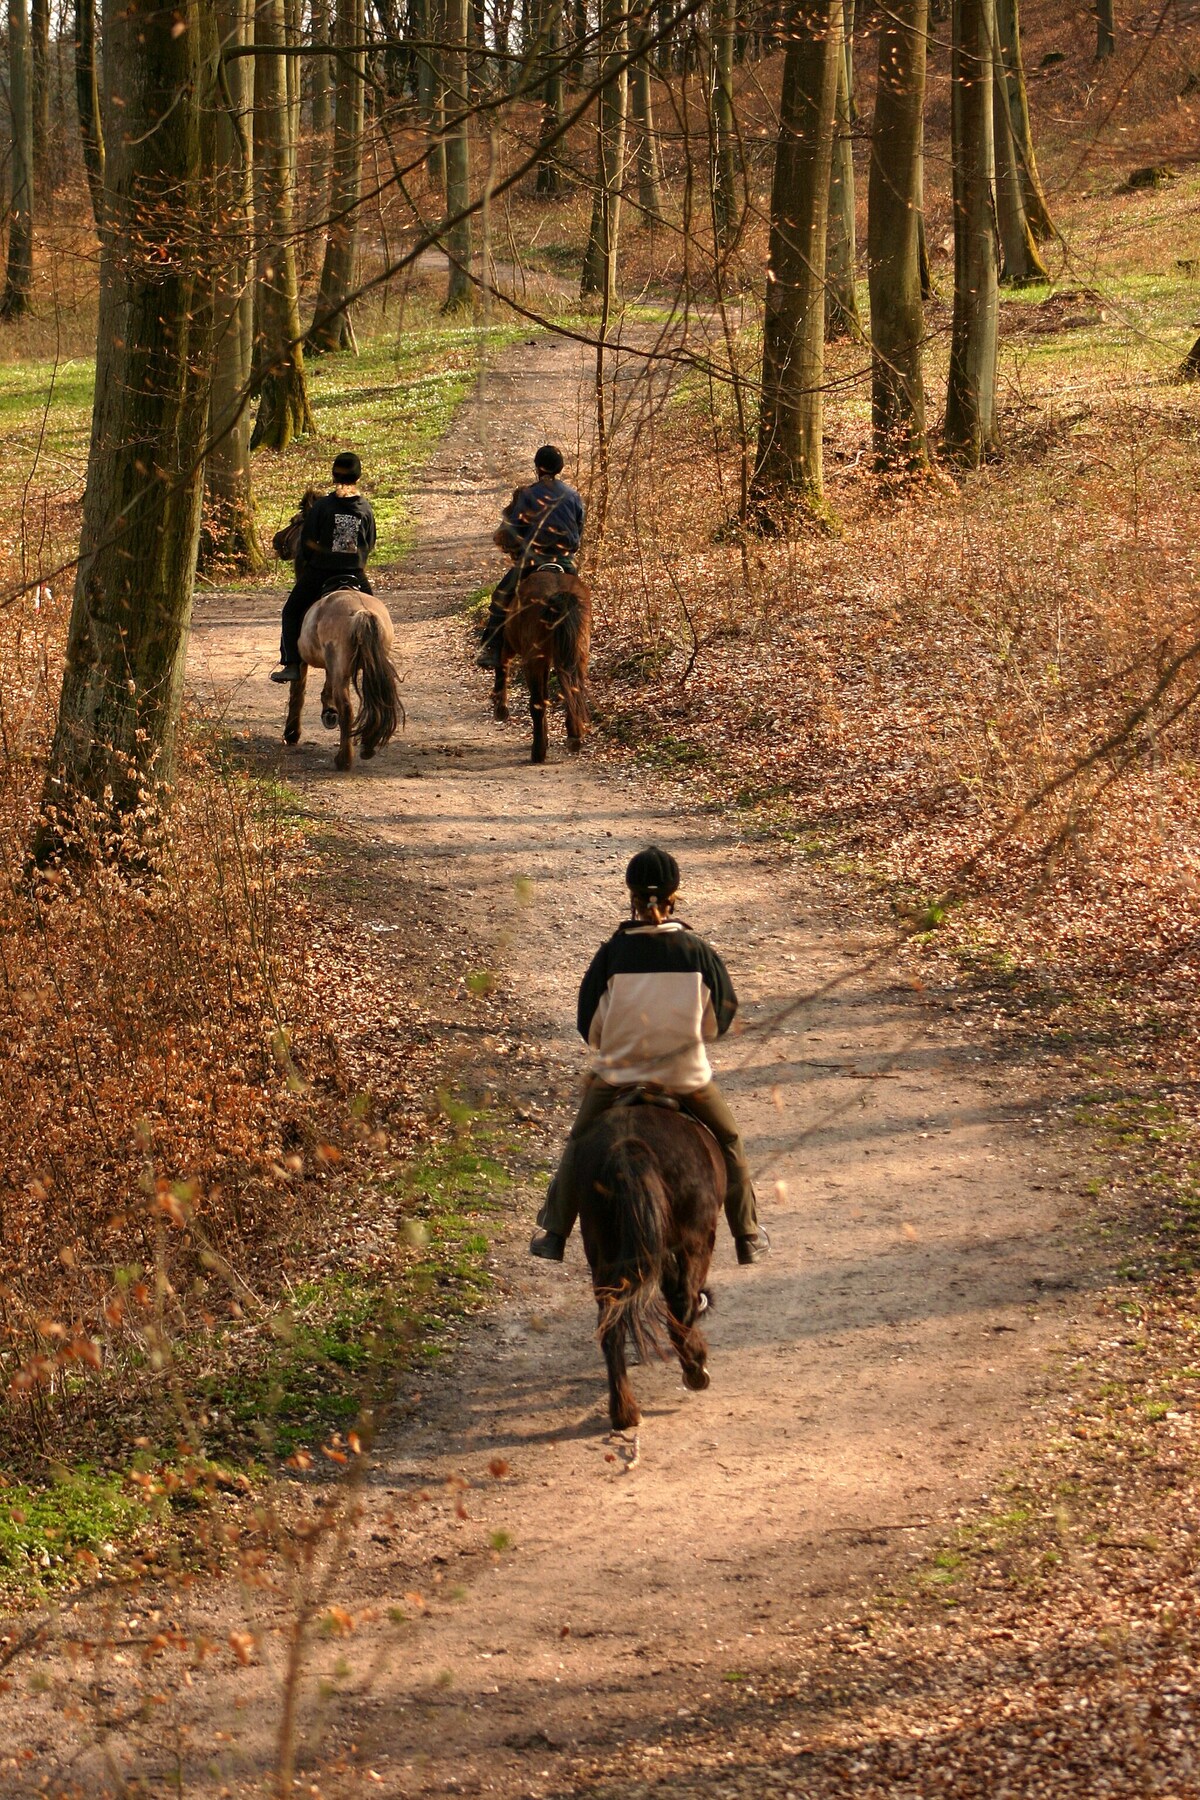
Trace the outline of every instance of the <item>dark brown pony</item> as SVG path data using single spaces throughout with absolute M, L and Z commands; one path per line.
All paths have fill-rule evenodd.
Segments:
M 283 741 L 290 746 L 298 742 L 309 667 L 323 669 L 325 676 L 321 700 L 323 725 L 340 731 L 335 767 L 344 771 L 352 767 L 354 742 L 358 741 L 364 761 L 389 741 L 404 718 L 396 672 L 389 658 L 394 636 L 390 615 L 383 601 L 356 588 L 341 588 L 325 594 L 307 611 L 300 632 L 301 675 L 292 683 Z M 356 711 L 351 696 L 358 696 Z
M 500 721 L 508 717 L 508 667 L 514 656 L 521 659 L 528 684 L 533 728 L 532 762 L 544 763 L 547 755 L 547 712 L 550 669 L 556 669 L 565 708 L 568 749 L 578 753 L 588 722 L 586 687 L 591 621 L 590 589 L 579 577 L 551 564 L 533 570 L 521 580 L 509 612 L 497 662 L 493 695 L 493 716 Z
M 643 1102 L 613 1106 L 579 1142 L 575 1167 L 576 1189 L 580 1199 L 580 1226 L 599 1310 L 599 1335 L 608 1371 L 610 1419 L 615 1430 L 637 1426 L 641 1415 L 627 1377 L 625 1345 L 628 1333 L 643 1358 L 651 1351 L 663 1352 L 663 1328 L 682 1366 L 684 1384 L 697 1391 L 708 1387 L 707 1344 L 696 1326 L 725 1192 L 726 1174 L 719 1146 L 699 1124 L 668 1104 Z

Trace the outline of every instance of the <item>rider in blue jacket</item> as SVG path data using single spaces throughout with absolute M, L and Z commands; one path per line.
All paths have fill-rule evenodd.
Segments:
M 544 445 L 535 454 L 535 482 L 516 490 L 502 514 L 502 524 L 496 538 L 512 557 L 512 565 L 494 589 L 478 662 L 481 668 L 496 668 L 508 606 L 523 575 L 538 564 L 553 560 L 575 574 L 575 558 L 580 548 L 586 517 L 585 504 L 576 489 L 560 479 L 564 458 L 556 446 Z

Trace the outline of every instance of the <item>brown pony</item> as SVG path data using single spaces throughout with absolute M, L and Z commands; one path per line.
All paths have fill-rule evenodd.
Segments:
M 508 719 L 508 667 L 514 656 L 521 659 L 529 688 L 533 733 L 532 762 L 546 762 L 548 689 L 551 666 L 557 672 L 564 703 L 569 751 L 578 752 L 588 723 L 586 685 L 591 623 L 591 595 L 585 582 L 552 562 L 534 569 L 521 580 L 507 618 L 497 661 L 493 695 L 493 716 L 498 720 Z M 494 540 L 506 548 L 502 529 Z
M 599 1310 L 599 1336 L 608 1371 L 610 1419 L 616 1431 L 637 1426 L 641 1415 L 626 1375 L 626 1334 L 642 1356 L 662 1348 L 663 1325 L 682 1367 L 684 1383 L 695 1391 L 708 1387 L 707 1344 L 696 1328 L 726 1186 L 725 1164 L 715 1138 L 670 1101 L 636 1090 L 629 1101 L 614 1105 L 578 1143 L 574 1174 L 580 1226 Z
M 327 592 L 305 615 L 300 634 L 301 675 L 292 684 L 283 741 L 290 746 L 298 742 L 309 667 L 325 670 L 321 720 L 327 729 L 340 729 L 340 740 L 335 762 L 339 770 L 348 770 L 353 762 L 353 740 L 358 739 L 364 761 L 389 741 L 404 718 L 397 675 L 389 657 L 395 635 L 388 610 L 381 600 L 354 587 Z M 352 712 L 351 687 L 360 699 L 356 716 Z

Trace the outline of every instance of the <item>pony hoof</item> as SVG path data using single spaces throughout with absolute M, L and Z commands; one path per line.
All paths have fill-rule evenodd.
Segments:
M 582 739 L 578 737 L 572 737 L 567 739 L 567 745 L 568 751 L 572 754 L 580 754 L 582 747 Z
M 300 727 L 288 727 L 283 734 L 283 741 L 285 745 L 293 746 L 299 742 L 300 738 Z
M 535 765 L 544 765 L 547 759 L 547 754 L 544 750 L 540 754 L 535 750 L 531 756 L 531 763 Z
M 339 753 L 335 758 L 335 766 L 338 771 L 344 772 L 349 770 L 353 761 L 350 756 Z
M 375 747 L 365 745 L 361 747 L 360 754 L 363 761 L 372 759 L 376 753 Z
M 641 1424 L 641 1415 L 639 1410 L 634 1404 L 624 1413 L 618 1408 L 610 1410 L 610 1417 L 612 1428 L 615 1432 L 630 1431 L 635 1429 Z
M 330 707 L 324 707 L 321 716 L 323 726 L 328 730 L 336 730 L 339 725 L 339 719 L 336 710 Z
M 494 720 L 502 722 L 509 718 L 509 710 L 506 704 L 500 700 L 493 703 L 493 716 Z
M 703 1391 L 711 1385 L 711 1378 L 706 1368 L 702 1366 L 695 1369 L 684 1371 L 684 1383 L 691 1391 Z

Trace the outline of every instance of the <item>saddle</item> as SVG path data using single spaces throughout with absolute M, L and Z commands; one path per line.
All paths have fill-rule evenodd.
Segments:
M 613 1104 L 614 1109 L 618 1107 L 630 1107 L 638 1105 L 653 1105 L 678 1112 L 682 1110 L 678 1098 L 651 1084 L 642 1084 L 621 1090 L 620 1096 Z
M 574 558 L 566 552 L 542 555 L 538 553 L 524 561 L 521 566 L 521 578 L 537 573 L 552 571 L 572 576 L 577 576 L 578 568 Z

